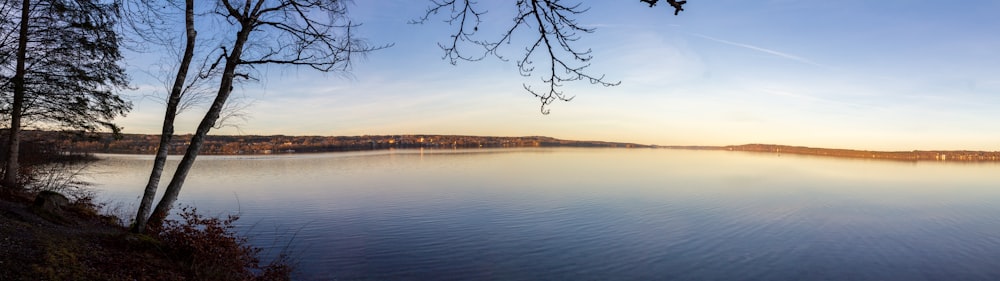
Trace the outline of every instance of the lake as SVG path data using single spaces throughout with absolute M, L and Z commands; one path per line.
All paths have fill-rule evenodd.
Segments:
M 993 163 L 898 162 L 739 152 L 655 149 L 535 148 L 527 149 L 403 150 L 269 156 L 200 156 L 180 196 L 179 204 L 191 205 L 208 214 L 241 213 L 240 230 L 272 255 L 287 245 L 298 262 L 297 280 L 318 280 L 1000 280 L 1000 165 Z M 134 210 L 152 164 L 152 156 L 103 155 L 91 178 L 103 199 L 121 202 Z

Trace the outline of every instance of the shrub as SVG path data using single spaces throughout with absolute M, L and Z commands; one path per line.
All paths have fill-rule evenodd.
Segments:
M 197 213 L 197 208 L 183 207 L 180 214 L 181 220 L 166 220 L 162 228 L 154 231 L 162 242 L 172 259 L 180 262 L 190 280 L 289 280 L 292 269 L 285 255 L 266 265 L 262 265 L 259 256 L 262 249 L 250 246 L 247 238 L 236 234 L 233 230 L 235 221 L 239 219 L 239 215 L 230 215 L 223 219 L 216 217 L 207 217 Z

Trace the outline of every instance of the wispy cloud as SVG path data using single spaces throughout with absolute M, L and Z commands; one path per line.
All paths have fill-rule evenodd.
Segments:
M 801 94 L 786 90 L 782 90 L 771 88 L 761 88 L 760 91 L 768 94 L 787 97 L 804 100 L 826 104 L 840 106 L 845 106 L 849 107 L 858 108 L 873 109 L 869 106 L 864 104 L 858 103 L 847 102 L 819 97 L 811 95 Z
M 735 46 L 753 50 L 761 52 L 807 64 L 825 68 L 829 68 L 829 67 L 812 61 L 806 58 L 791 54 L 774 50 L 756 46 L 748 44 L 741 43 L 725 40 L 701 34 L 693 33 L 693 35 L 699 37 L 713 41 L 733 46 Z

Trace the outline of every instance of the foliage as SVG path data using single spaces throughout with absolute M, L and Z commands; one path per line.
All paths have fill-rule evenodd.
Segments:
M 266 265 L 262 265 L 259 256 L 261 249 L 250 246 L 247 238 L 238 235 L 233 232 L 234 227 L 233 223 L 239 219 L 239 215 L 230 215 L 223 219 L 216 217 L 207 217 L 197 213 L 197 208 L 183 207 L 179 215 L 181 220 L 166 220 L 161 228 L 156 231 L 158 239 L 167 247 L 166 251 L 173 259 L 181 262 L 190 280 L 288 280 L 292 269 L 285 254 Z
M 114 28 L 118 15 L 114 4 L 105 4 L 98 0 L 58 0 L 36 1 L 0 1 L 0 13 L 5 17 L 0 23 L 0 105 L 0 111 L 9 117 L 10 125 L 5 151 L 7 156 L 3 186 L 17 189 L 19 172 L 19 141 L 21 128 L 30 126 L 54 128 L 59 127 L 95 131 L 106 128 L 117 134 L 122 130 L 112 122 L 115 117 L 123 116 L 132 106 L 117 94 L 117 90 L 127 87 L 127 76 L 119 63 L 123 57 L 118 50 L 118 36 Z
M 128 77 L 120 63 L 123 57 L 118 49 L 119 39 L 115 31 L 117 20 L 116 10 L 112 5 L 93 0 L 83 1 L 50 0 L 46 1 L 35 1 L 32 5 L 28 28 L 24 104 L 22 111 L 25 121 L 34 122 L 34 126 L 51 128 L 58 127 L 94 131 L 106 128 L 117 133 L 122 129 L 112 122 L 115 117 L 122 116 L 131 109 L 131 104 L 117 94 L 117 90 L 127 87 Z M 4 97 L 0 102 L 0 111 L 9 115 L 11 110 L 12 77 L 15 71 L 12 58 L 18 35 L 12 33 L 19 17 L 19 5 L 12 5 L 19 1 L 2 1 L 0 8 L 6 18 L 0 23 L 4 44 L 0 46 L 0 54 L 3 58 L 0 68 L 0 89 Z

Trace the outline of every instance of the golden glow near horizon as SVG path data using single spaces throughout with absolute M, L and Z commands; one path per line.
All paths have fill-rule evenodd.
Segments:
M 567 84 L 564 90 L 577 97 L 571 102 L 553 104 L 551 115 L 540 115 L 537 100 L 522 89 L 522 83 L 538 81 L 539 77 L 520 77 L 513 63 L 489 60 L 453 66 L 442 60 L 436 42 L 446 40 L 449 32 L 445 24 L 406 25 L 406 21 L 424 11 L 426 1 L 372 1 L 355 3 L 351 15 L 365 24 L 356 31 L 374 42 L 392 42 L 396 45 L 356 62 L 350 76 L 326 75 L 306 69 L 270 68 L 261 72 L 263 83 L 245 85 L 239 93 L 254 103 L 247 109 L 251 117 L 236 128 L 222 128 L 213 134 L 358 135 L 407 134 L 443 134 L 517 136 L 542 135 L 565 139 L 600 140 L 666 145 L 720 145 L 763 143 L 874 150 L 953 149 L 1000 150 L 1000 77 L 1000 37 L 994 34 L 1000 27 L 1000 19 L 990 12 L 1000 10 L 1000 1 L 969 1 L 947 5 L 921 0 L 903 4 L 866 1 L 808 2 L 731 1 L 692 2 L 681 16 L 673 16 L 663 10 L 612 2 L 584 2 L 593 8 L 579 21 L 598 30 L 577 42 L 594 50 L 593 71 L 623 82 L 619 87 L 603 87 L 586 84 Z M 158 133 L 164 106 L 150 99 L 138 99 L 133 113 L 120 121 L 128 133 Z M 141 71 L 141 63 L 131 63 L 137 90 L 132 96 L 162 95 L 163 87 Z M 509 24 L 509 7 L 489 2 L 490 10 L 484 29 Z M 179 117 L 178 132 L 191 132 L 202 113 L 195 108 Z M 521 49 L 512 47 L 504 53 L 515 54 Z

